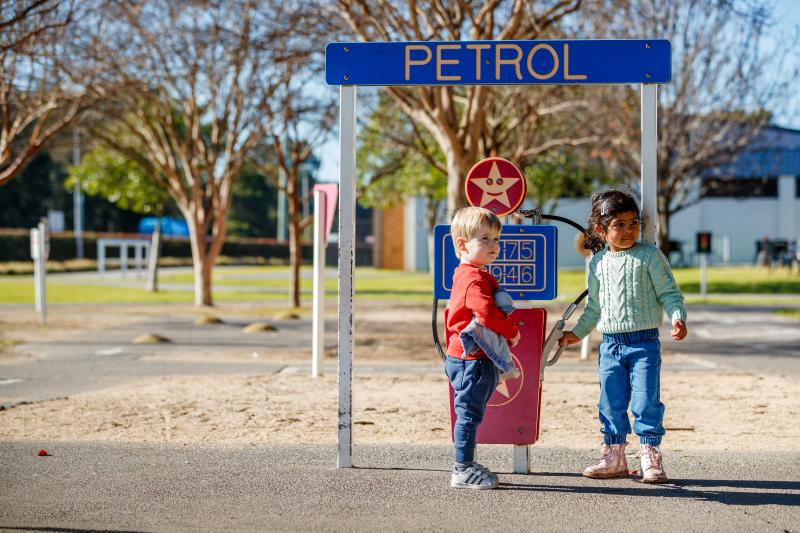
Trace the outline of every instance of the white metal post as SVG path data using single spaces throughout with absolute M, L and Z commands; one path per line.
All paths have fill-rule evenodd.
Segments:
M 277 217 L 277 240 L 283 242 L 288 240 L 288 226 L 287 228 L 288 208 L 285 189 L 286 185 L 286 177 L 283 170 L 279 168 L 278 206 Z
M 103 239 L 97 239 L 97 259 L 98 271 L 101 275 L 105 273 L 106 253 L 106 247 L 105 243 Z
M 46 263 L 48 252 L 47 248 L 48 230 L 46 223 L 40 222 L 36 228 L 31 230 L 31 250 L 34 261 L 34 278 L 35 300 L 35 308 L 40 316 L 40 321 L 43 325 L 47 323 L 46 300 Z
M 338 445 L 337 468 L 352 468 L 352 359 L 354 350 L 353 325 L 354 274 L 355 244 L 355 194 L 356 86 L 340 86 L 340 172 L 339 203 L 339 279 L 338 302 L 339 313 L 338 326 L 338 382 L 339 388 L 338 411 Z
M 136 277 L 138 277 L 141 275 L 143 250 L 144 246 L 143 243 L 138 243 L 134 245 L 134 261 Z
M 128 258 L 128 247 L 127 243 L 120 243 L 120 261 L 121 277 L 125 278 L 127 274 Z
M 580 356 L 580 360 L 587 360 L 589 355 L 590 341 L 590 335 L 586 335 L 581 342 Z M 591 260 L 592 255 L 587 255 L 585 258 L 585 285 L 588 289 L 588 284 L 589 268 Z
M 82 230 L 83 208 L 83 196 L 79 180 L 77 180 L 73 190 L 74 226 L 73 226 L 76 243 L 76 256 L 79 260 L 84 258 L 84 252 Z M 79 130 L 76 126 L 73 130 L 73 165 L 76 166 L 80 165 L 80 141 Z
M 707 253 L 702 252 L 699 254 L 700 276 L 700 291 L 701 297 L 705 298 L 707 295 Z
M 641 203 L 644 227 L 641 241 L 654 244 L 656 239 L 657 220 L 657 84 L 641 84 L 641 175 L 640 179 Z
M 518 474 L 530 474 L 530 447 L 526 445 L 514 445 L 513 450 L 513 473 Z
M 42 309 L 41 300 L 40 284 L 41 268 L 40 259 L 41 249 L 40 242 L 41 236 L 38 227 L 36 228 L 32 228 L 30 232 L 30 238 L 31 256 L 33 260 L 34 274 L 34 299 L 35 311 L 40 314 Z
M 312 346 L 312 377 L 317 377 L 323 375 L 324 341 L 325 328 L 324 317 L 325 289 L 324 285 L 326 238 L 326 223 L 325 219 L 326 209 L 326 193 L 317 189 L 314 193 L 314 229 L 313 294 Z

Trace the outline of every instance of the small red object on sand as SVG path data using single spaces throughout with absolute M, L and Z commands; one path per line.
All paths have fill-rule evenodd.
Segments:
M 630 476 L 631 475 L 638 475 L 638 471 L 637 469 L 633 469 L 629 471 Z
M 50 455 L 46 450 L 42 449 L 38 451 L 38 456 L 50 456 Z

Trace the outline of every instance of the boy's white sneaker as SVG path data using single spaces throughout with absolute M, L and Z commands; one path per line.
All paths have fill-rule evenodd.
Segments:
M 495 489 L 499 483 L 496 475 L 485 467 L 477 463 L 473 463 L 469 468 L 461 472 L 457 471 L 453 471 L 451 478 L 451 487 L 458 488 L 466 488 L 480 490 Z
M 667 477 L 664 471 L 662 463 L 663 459 L 662 453 L 658 447 L 645 444 L 641 445 L 640 453 L 642 476 L 642 482 L 647 483 L 662 483 L 667 481 Z
M 628 443 L 607 445 L 603 444 L 602 448 L 603 456 L 600 462 L 585 469 L 582 476 L 598 479 L 602 479 L 628 477 L 629 475 L 627 463 L 625 455 L 625 448 Z

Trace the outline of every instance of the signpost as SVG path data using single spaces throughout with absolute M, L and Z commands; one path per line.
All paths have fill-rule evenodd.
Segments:
M 711 253 L 712 233 L 703 231 L 705 232 L 697 232 L 696 237 L 696 252 L 699 256 L 700 270 L 700 292 L 702 297 L 707 296 L 707 256 Z
M 47 324 L 46 299 L 46 262 L 49 255 L 49 235 L 47 219 L 43 219 L 36 228 L 31 229 L 30 238 L 31 257 L 34 262 L 34 277 L 35 309 L 40 315 L 40 320 L 42 324 Z
M 671 46 L 668 40 L 654 39 L 632 40 L 493 41 L 329 43 L 326 48 L 326 80 L 329 85 L 340 86 L 340 149 L 339 312 L 338 335 L 339 370 L 338 468 L 352 467 L 352 425 L 351 412 L 353 329 L 352 304 L 354 295 L 356 86 L 361 85 L 468 85 L 583 84 L 641 84 L 641 201 L 645 226 L 642 237 L 644 242 L 654 242 L 656 214 L 657 83 L 669 83 L 671 75 Z
M 312 358 L 312 377 L 321 376 L 323 372 L 324 346 L 324 293 L 325 253 L 327 240 L 330 234 L 336 207 L 336 198 L 338 186 L 334 184 L 319 184 L 314 186 L 314 242 L 313 279 Z

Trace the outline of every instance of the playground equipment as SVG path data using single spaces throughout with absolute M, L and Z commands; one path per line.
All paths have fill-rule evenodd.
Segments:
M 670 41 L 658 39 L 624 40 L 483 41 L 433 42 L 352 42 L 329 43 L 326 48 L 326 80 L 329 85 L 340 86 L 339 297 L 338 345 L 339 363 L 339 403 L 337 468 L 352 467 L 352 357 L 354 352 L 353 313 L 355 250 L 356 90 L 357 85 L 470 85 L 577 84 L 639 84 L 641 89 L 641 203 L 644 227 L 642 241 L 654 243 L 656 211 L 657 84 L 669 83 L 671 74 Z
M 555 226 L 541 224 L 545 218 L 568 223 L 584 233 L 585 229 L 574 221 L 553 215 L 543 215 L 539 209 L 518 211 L 517 207 L 523 202 L 526 190 L 512 180 L 525 178 L 514 164 L 501 158 L 492 157 L 475 164 L 465 181 L 466 197 L 471 204 L 489 209 L 499 216 L 515 213 L 519 217 L 532 219 L 533 225 L 504 225 L 501 230 L 499 256 L 488 268 L 506 292 L 516 300 L 553 300 L 557 295 L 557 230 Z M 550 354 L 564 329 L 566 322 L 589 291 L 584 290 L 569 306 L 545 339 L 547 312 L 542 308 L 518 308 L 511 315 L 521 333 L 521 342 L 510 350 L 521 376 L 501 382 L 489 400 L 484 418 L 477 435 L 477 444 L 513 444 L 513 472 L 527 474 L 530 470 L 530 446 L 536 442 L 539 436 L 542 389 L 545 368 L 556 363 L 563 352 L 563 347 L 558 348 L 551 359 Z M 439 299 L 449 299 L 453 273 L 460 263 L 455 253 L 449 225 L 439 225 L 434 230 L 434 292 L 432 326 L 434 343 L 442 361 L 446 356 L 439 340 L 437 321 Z M 451 428 L 455 423 L 452 389 L 450 390 Z M 445 309 L 445 324 L 449 314 Z M 499 179 L 501 188 L 495 187 Z

